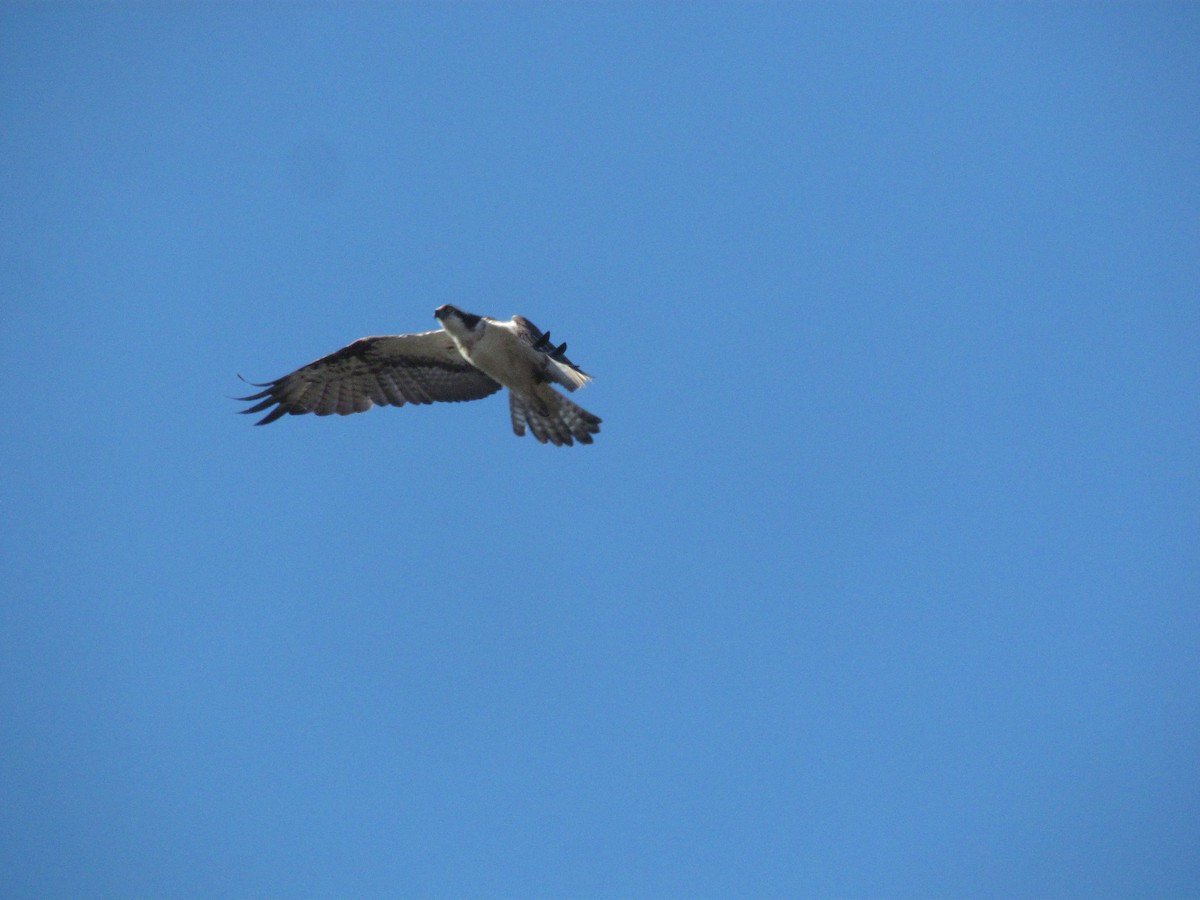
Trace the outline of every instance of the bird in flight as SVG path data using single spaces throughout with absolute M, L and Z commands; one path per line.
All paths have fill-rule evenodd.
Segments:
M 529 320 L 519 315 L 506 322 L 469 313 L 445 304 L 433 313 L 442 325 L 441 330 L 413 334 L 366 337 L 269 383 L 247 383 L 265 390 L 238 400 L 258 402 L 241 413 L 268 412 L 256 425 L 271 423 L 285 414 L 347 415 L 379 406 L 467 401 L 487 397 L 503 387 L 508 388 L 512 427 L 516 436 L 523 436 L 528 428 L 539 442 L 557 445 L 591 444 L 602 420 L 551 387 L 556 383 L 573 393 L 591 378 L 565 356 L 566 343 L 557 346 Z

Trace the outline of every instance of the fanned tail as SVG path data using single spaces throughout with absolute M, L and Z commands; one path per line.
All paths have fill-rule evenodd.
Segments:
M 556 446 L 572 446 L 575 441 L 585 445 L 593 443 L 593 434 L 599 433 L 602 420 L 547 385 L 543 385 L 535 398 L 526 397 L 510 390 L 510 409 L 514 434 L 523 436 L 528 428 L 540 443 L 550 443 Z

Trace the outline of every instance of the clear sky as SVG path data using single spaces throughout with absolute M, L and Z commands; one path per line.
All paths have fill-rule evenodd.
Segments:
M 1193 5 L 631 4 L 36 4 L 0 5 L 0 307 L 8 404 L 0 431 L 0 896 L 1175 897 L 1200 894 L 1200 13 Z M 557 449 L 512 436 L 504 399 L 253 425 L 230 397 L 327 353 L 363 335 L 428 330 L 440 303 L 494 316 L 528 315 L 596 378 L 576 399 L 605 420 L 594 446 Z

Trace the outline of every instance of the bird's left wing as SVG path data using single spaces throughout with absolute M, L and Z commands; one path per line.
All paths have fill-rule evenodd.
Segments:
M 285 414 L 345 415 L 365 411 L 375 405 L 426 404 L 439 401 L 452 402 L 480 399 L 498 391 L 501 385 L 465 360 L 444 330 L 416 334 L 366 337 L 271 382 L 252 385 L 266 390 L 237 400 L 260 401 L 242 413 L 269 411 L 256 425 L 271 423 Z
M 591 380 L 591 376 L 565 356 L 567 346 L 565 342 L 556 347 L 551 341 L 549 332 L 542 333 L 528 318 L 518 315 L 512 318 L 514 329 L 522 340 L 544 355 L 546 364 L 546 371 L 552 380 L 573 392 Z

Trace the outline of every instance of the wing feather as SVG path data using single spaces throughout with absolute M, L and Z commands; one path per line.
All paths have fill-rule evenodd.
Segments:
M 512 319 L 517 334 L 528 344 L 544 355 L 544 368 L 547 378 L 573 392 L 591 380 L 591 377 L 565 356 L 566 342 L 556 347 L 551 341 L 549 332 L 542 333 L 528 318 L 518 315 Z
M 373 406 L 470 401 L 488 396 L 500 389 L 500 384 L 465 360 L 443 330 L 414 334 L 364 338 L 271 382 L 251 385 L 265 389 L 240 400 L 258 402 L 241 413 L 268 412 L 256 425 L 269 424 L 285 414 L 347 415 L 369 409 Z

